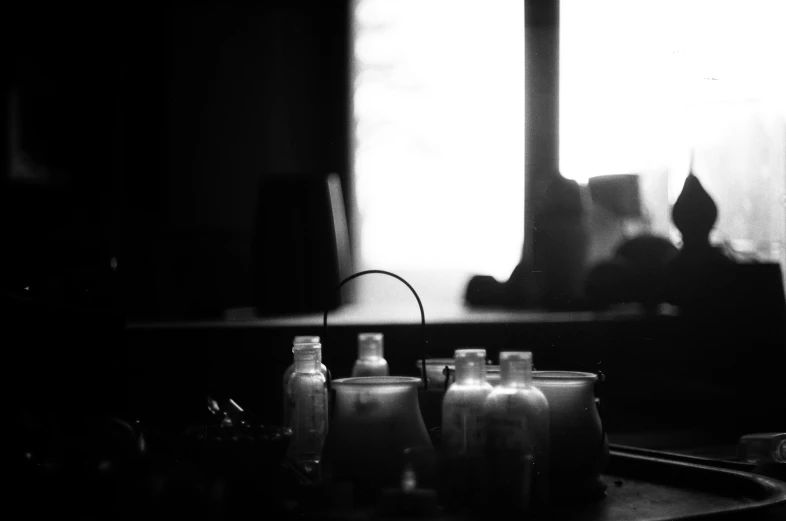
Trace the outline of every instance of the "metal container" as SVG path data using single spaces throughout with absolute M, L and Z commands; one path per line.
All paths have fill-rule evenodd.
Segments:
M 606 488 L 599 477 L 608 459 L 608 442 L 598 409 L 599 400 L 595 396 L 594 389 L 599 376 L 591 373 L 563 371 L 533 371 L 533 384 L 543 392 L 549 403 L 550 417 L 551 491 L 552 497 L 596 497 Z M 452 383 L 455 367 L 453 359 L 426 359 L 426 377 L 429 382 L 429 390 L 424 394 L 423 415 L 429 429 L 436 427 L 440 424 L 441 401 L 447 387 Z M 487 365 L 487 382 L 494 386 L 499 384 L 499 365 Z M 422 365 L 419 360 L 417 365 L 420 369 Z

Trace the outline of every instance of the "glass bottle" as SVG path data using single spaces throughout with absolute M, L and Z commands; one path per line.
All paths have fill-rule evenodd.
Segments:
M 295 371 L 289 382 L 289 393 L 292 398 L 292 406 L 289 426 L 293 432 L 288 451 L 288 457 L 300 464 L 309 475 L 314 475 L 318 471 L 322 451 L 328 428 L 328 420 L 327 411 L 328 395 L 325 378 L 320 367 L 319 356 L 320 344 L 299 345 L 295 352 Z
M 389 376 L 389 369 L 388 364 L 384 357 L 384 339 L 382 333 L 360 333 L 358 336 L 358 357 L 352 369 L 352 377 Z
M 290 414 L 292 403 L 292 398 L 289 393 L 289 382 L 295 371 L 294 361 L 285 371 L 282 380 L 282 401 L 283 405 L 282 422 L 283 425 L 289 425 L 290 421 Z M 319 336 L 296 336 L 293 340 L 293 346 L 292 351 L 293 353 L 303 345 L 317 346 L 318 356 L 320 363 L 320 369 L 328 384 L 330 380 L 330 375 L 325 365 L 321 363 L 322 359 L 322 352 Z
M 455 381 L 447 390 L 444 397 L 442 409 L 442 440 L 448 501 L 451 506 L 472 505 L 480 503 L 482 499 L 478 494 L 485 482 L 485 441 L 484 408 L 487 397 L 492 391 L 492 387 L 486 380 L 485 362 L 486 356 L 486 349 L 460 349 L 455 351 Z
M 532 385 L 532 354 L 528 352 L 500 352 L 500 383 L 487 397 L 484 408 L 486 427 L 486 454 L 488 465 L 488 497 L 491 507 L 506 511 L 522 511 L 537 510 L 548 504 L 549 454 L 549 409 L 547 400 L 542 392 Z

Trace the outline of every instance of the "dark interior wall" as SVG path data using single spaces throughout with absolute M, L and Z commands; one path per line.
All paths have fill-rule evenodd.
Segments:
M 132 9 L 62 7 L 30 3 L 5 8 L 12 71 L 6 83 L 6 102 L 19 93 L 20 149 L 37 164 L 52 172 L 48 180 L 33 184 L 14 178 L 9 165 L 3 180 L 8 195 L 4 223 L 17 232 L 13 244 L 20 245 L 7 284 L 16 290 L 41 277 L 43 252 L 54 248 L 60 253 L 48 256 L 57 266 L 65 253 L 98 248 L 103 265 L 116 255 L 123 287 L 122 300 L 129 317 L 164 318 L 215 315 L 226 307 L 250 305 L 251 250 L 259 178 L 267 174 L 286 172 L 339 173 L 348 199 L 351 188 L 348 172 L 348 9 L 346 0 L 329 2 L 301 1 L 261 2 L 247 6 L 236 3 L 202 2 L 194 6 L 158 4 Z M 20 215 L 28 220 L 11 225 Z M 49 287 L 49 297 L 60 291 Z
M 123 413 L 128 400 L 127 360 L 155 366 L 157 356 L 126 349 L 123 333 L 125 318 L 187 318 L 219 313 L 225 307 L 249 304 L 251 252 L 258 180 L 265 175 L 280 172 L 338 173 L 349 191 L 347 145 L 347 2 L 281 1 L 242 7 L 214 2 L 192 7 L 165 5 L 86 7 L 28 2 L 0 7 L 5 74 L 1 74 L 3 146 L 2 195 L 4 348 L 9 355 L 6 366 L 15 406 L 73 414 Z
M 213 3 L 173 9 L 165 45 L 169 62 L 165 90 L 165 141 L 161 156 L 167 171 L 160 184 L 165 200 L 161 218 L 163 236 L 152 248 L 161 261 L 155 276 L 159 316 L 201 316 L 217 314 L 226 307 L 251 305 L 252 248 L 259 177 L 280 172 L 338 173 L 349 191 L 347 135 L 348 131 L 347 16 L 346 2 L 266 2 L 244 7 Z M 138 314 L 149 316 L 147 304 L 140 304 Z
M 224 252 L 219 256 L 208 255 L 209 263 L 194 270 L 198 273 L 214 273 L 210 301 L 220 303 L 220 308 L 251 304 L 250 283 L 258 176 L 283 172 L 339 173 L 349 189 L 347 134 L 347 13 L 341 2 L 295 3 L 262 3 L 254 7 L 200 6 L 176 11 L 173 28 L 173 61 L 169 112 L 171 176 L 168 185 L 169 202 L 166 222 L 189 244 L 203 250 Z
M 118 248 L 118 225 L 122 218 L 120 195 L 122 184 L 123 139 L 121 93 L 116 87 L 123 84 L 125 72 L 117 51 L 123 46 L 122 35 L 114 23 L 92 23 L 91 16 L 100 20 L 111 20 L 110 13 L 100 9 L 62 8 L 26 3 L 19 6 L 8 4 L 3 7 L 4 72 L 2 76 L 4 113 L 4 165 L 2 179 L 2 221 L 6 268 L 3 273 L 3 290 L 83 307 L 105 306 L 114 300 L 108 277 L 111 272 L 109 260 Z
M 173 26 L 173 63 L 169 88 L 172 175 L 168 187 L 171 197 L 168 220 L 175 228 L 215 228 L 250 229 L 253 223 L 255 201 L 253 173 L 346 171 L 346 140 L 344 127 L 346 88 L 345 13 L 338 2 L 307 3 L 290 2 L 278 4 L 262 3 L 246 8 L 206 5 L 176 10 Z

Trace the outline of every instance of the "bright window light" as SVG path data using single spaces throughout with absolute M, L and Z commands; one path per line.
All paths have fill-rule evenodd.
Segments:
M 644 200 L 654 231 L 675 236 L 668 213 L 693 159 L 693 169 L 720 207 L 717 231 L 720 239 L 738 249 L 786 264 L 786 67 L 782 66 L 786 37 L 786 0 L 560 0 L 560 168 L 563 175 L 583 183 L 594 175 L 640 173 Z M 504 281 L 519 260 L 524 234 L 524 0 L 356 0 L 354 11 L 354 142 L 358 267 L 390 269 L 404 273 L 437 274 L 451 279 L 454 299 L 471 273 L 490 274 Z M 422 275 L 422 285 L 438 284 L 436 276 Z
M 355 131 L 354 170 L 358 217 L 360 265 L 364 268 L 463 274 L 453 283 L 464 284 L 468 273 L 483 273 L 506 279 L 520 258 L 524 231 L 524 1 L 518 0 L 358 0 L 355 9 L 355 58 L 354 103 Z
M 640 173 L 645 186 L 660 185 L 644 202 L 659 216 L 661 232 L 669 227 L 669 206 L 678 196 L 693 157 L 693 170 L 719 206 L 716 241 L 723 241 L 738 251 L 781 262 L 786 269 L 786 69 L 784 65 L 786 1 L 774 0 L 561 0 L 560 42 L 560 167 L 563 175 L 582 182 L 597 174 Z
M 747 102 L 751 112 L 757 112 L 756 102 L 780 104 L 781 116 L 786 99 L 786 68 L 782 64 L 786 41 L 783 23 L 786 18 L 786 2 L 779 0 L 754 0 L 743 3 L 733 0 L 561 0 L 560 39 L 560 168 L 564 175 L 581 181 L 594 175 L 647 171 L 670 166 L 676 158 L 684 172 L 690 149 L 702 146 L 718 121 L 708 121 L 711 112 L 726 111 L 725 106 Z

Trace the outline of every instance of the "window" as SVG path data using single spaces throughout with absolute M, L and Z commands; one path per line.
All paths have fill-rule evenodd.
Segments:
M 680 240 L 669 214 L 690 166 L 720 207 L 715 238 L 741 253 L 786 264 L 786 69 L 781 65 L 786 47 L 786 3 L 778 0 L 560 0 L 560 167 L 562 174 L 581 183 L 596 175 L 638 173 L 651 230 Z M 485 273 L 504 280 L 518 261 L 524 234 L 524 0 L 357 0 L 355 5 L 354 166 L 358 212 L 358 247 L 360 269 L 379 268 L 396 270 L 434 299 L 458 301 L 470 273 Z M 379 299 L 408 298 L 405 290 L 378 293 Z M 366 280 L 377 292 L 380 282 Z M 370 293 L 360 289 L 361 300 Z
M 355 60 L 354 101 L 355 130 L 354 169 L 357 203 L 359 269 L 389 269 L 406 277 L 429 303 L 437 300 L 457 302 L 471 273 L 485 273 L 506 279 L 520 258 L 524 229 L 524 7 L 523 0 L 358 0 L 354 9 L 355 24 L 354 51 Z M 376 297 L 385 301 L 412 298 L 393 283 L 390 294 L 381 294 L 387 283 L 371 279 Z M 369 295 L 360 286 L 359 299 Z
M 678 196 L 693 157 L 693 170 L 720 208 L 715 240 L 725 242 L 738 252 L 780 262 L 786 269 L 786 68 L 783 67 L 786 39 L 782 21 L 786 20 L 786 3 L 778 0 L 594 0 L 561 0 L 560 39 L 560 168 L 563 175 L 582 181 L 596 174 L 641 173 L 643 194 L 655 231 L 680 238 L 670 224 L 670 205 Z

